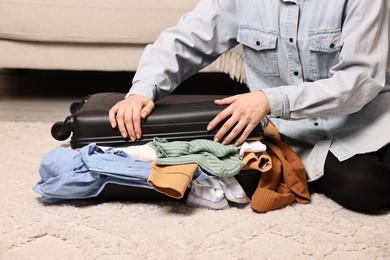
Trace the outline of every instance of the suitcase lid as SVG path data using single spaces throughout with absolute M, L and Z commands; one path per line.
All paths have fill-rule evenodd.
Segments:
M 218 106 L 214 104 L 215 97 L 209 97 L 205 96 L 201 97 L 190 95 L 177 95 L 176 100 L 174 95 L 156 102 L 156 105 L 152 113 L 144 120 L 142 120 L 142 128 L 143 134 L 141 139 L 135 142 L 122 138 L 117 128 L 112 128 L 109 122 L 108 115 L 109 109 L 116 103 L 124 98 L 124 94 L 118 93 L 99 93 L 90 96 L 84 100 L 78 111 L 73 116 L 72 129 L 73 133 L 71 142 L 72 146 L 79 147 L 92 142 L 102 145 L 115 146 L 121 145 L 142 144 L 152 141 L 154 137 L 164 138 L 168 140 L 180 140 L 187 141 L 197 139 L 207 139 L 212 140 L 221 125 L 217 126 L 213 131 L 207 131 L 207 125 L 217 114 L 223 110 L 226 106 Z M 260 125 L 252 132 L 251 137 L 260 137 L 263 133 Z

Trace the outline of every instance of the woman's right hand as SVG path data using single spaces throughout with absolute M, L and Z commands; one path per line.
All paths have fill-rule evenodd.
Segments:
M 146 118 L 151 113 L 155 106 L 153 101 L 148 98 L 144 96 L 135 94 L 136 95 L 131 95 L 125 99 L 117 103 L 110 109 L 109 114 L 109 120 L 113 128 L 118 127 L 119 130 L 123 138 L 129 137 L 133 141 L 141 138 L 142 134 L 141 124 L 141 120 Z

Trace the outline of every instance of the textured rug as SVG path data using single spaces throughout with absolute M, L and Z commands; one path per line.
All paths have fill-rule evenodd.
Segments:
M 181 202 L 174 201 L 156 202 L 94 202 L 78 201 L 52 206 L 44 206 L 37 194 L 32 191 L 33 185 L 39 180 L 38 169 L 40 161 L 45 153 L 61 144 L 53 139 L 50 134 L 51 123 L 26 123 L 0 122 L 1 158 L 0 167 L 2 186 L 0 193 L 0 259 L 171 259 L 373 259 L 390 259 L 390 212 L 358 213 L 347 210 L 322 195 L 314 194 L 311 203 L 307 205 L 295 204 L 276 211 L 263 214 L 255 214 L 248 206 L 218 211 L 191 208 Z

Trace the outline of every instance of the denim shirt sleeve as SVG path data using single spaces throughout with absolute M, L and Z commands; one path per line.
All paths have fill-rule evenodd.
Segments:
M 331 68 L 331 77 L 311 82 L 307 82 L 297 85 L 282 86 L 274 88 L 263 89 L 271 105 L 271 116 L 286 119 L 298 119 L 329 116 L 350 114 L 358 111 L 377 96 L 381 92 L 385 85 L 388 46 L 387 9 L 387 0 L 376 1 L 356 0 L 349 1 L 346 7 L 346 14 L 341 33 L 341 50 L 338 63 Z
M 201 0 L 194 10 L 183 16 L 175 27 L 163 31 L 157 39 L 155 43 L 147 46 L 142 56 L 135 77 L 134 75 L 133 84 L 127 96 L 133 94 L 141 94 L 153 100 L 157 100 L 170 93 L 184 80 L 208 65 L 217 58 L 220 54 L 237 45 L 236 37 L 237 35 L 237 19 L 235 16 L 235 1 L 225 0 Z

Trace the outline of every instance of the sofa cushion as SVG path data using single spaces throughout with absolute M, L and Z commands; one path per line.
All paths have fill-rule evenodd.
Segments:
M 180 17 L 194 7 L 198 1 L 194 0 L 112 0 L 108 1 L 102 0 L 69 0 L 65 1 L 53 0 L 8 0 L 0 2 L 0 38 L 12 40 L 56 42 L 64 42 L 107 43 L 144 44 L 153 42 L 163 29 L 175 25 Z

